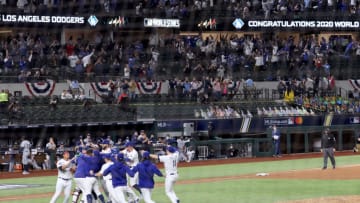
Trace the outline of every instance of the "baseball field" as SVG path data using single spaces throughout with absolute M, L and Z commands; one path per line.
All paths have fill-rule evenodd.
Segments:
M 239 203 L 280 202 L 284 203 L 303 202 L 360 202 L 360 155 L 348 152 L 336 152 L 337 169 L 321 170 L 322 164 L 322 158 L 320 153 L 301 155 L 286 155 L 281 158 L 242 158 L 204 161 L 197 161 L 190 163 L 184 163 L 179 167 L 180 178 L 175 187 L 176 192 L 182 203 Z M 28 176 L 22 176 L 20 172 L 10 173 L 0 172 L 0 202 L 33 203 L 48 203 L 54 191 L 55 185 L 57 179 L 55 171 L 40 172 L 34 172 Z M 164 178 L 156 178 L 157 185 L 153 192 L 153 200 L 159 203 L 169 203 L 165 194 L 163 184 Z M 62 198 L 57 201 L 62 203 Z

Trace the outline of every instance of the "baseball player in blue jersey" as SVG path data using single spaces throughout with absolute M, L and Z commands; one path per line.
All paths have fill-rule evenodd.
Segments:
M 91 158 L 89 164 L 88 162 L 89 169 L 88 173 L 86 175 L 86 189 L 89 190 L 90 188 L 90 193 L 92 193 L 93 192 L 100 201 L 101 203 L 105 203 L 105 201 L 104 197 L 100 191 L 99 181 L 97 179 L 94 175 L 96 172 L 100 171 L 101 167 L 103 163 L 102 157 L 100 155 L 99 151 L 95 150 L 93 150 L 91 154 L 90 152 L 90 156 Z
M 79 198 L 82 193 L 82 192 L 77 184 L 76 185 L 73 191 L 72 196 L 72 203 L 77 203 Z M 73 161 L 76 166 L 75 168 L 75 170 L 76 168 L 75 173 L 77 169 L 78 171 L 78 162 L 77 157 L 81 155 L 82 154 L 86 154 L 86 152 L 85 148 L 81 146 L 77 146 L 76 149 L 77 150 L 77 154 L 75 156 L 75 160 Z M 79 171 L 77 175 L 79 176 L 81 174 L 79 174 L 80 172 Z M 75 175 L 74 173 L 74 177 L 75 179 Z
M 171 203 L 179 203 L 180 201 L 176 195 L 174 189 L 174 185 L 177 180 L 179 176 L 178 177 L 177 167 L 179 158 L 179 154 L 175 147 L 169 146 L 168 146 L 166 150 L 166 155 L 157 155 L 151 154 L 150 157 L 156 159 L 157 159 L 161 162 L 164 163 L 164 167 L 166 175 L 165 180 L 165 192 L 169 199 L 170 199 Z
M 73 159 L 69 159 L 70 155 L 68 151 L 63 152 L 63 158 L 61 159 L 57 162 L 58 174 L 58 179 L 56 185 L 56 190 L 51 200 L 50 199 L 50 203 L 55 203 L 57 199 L 60 195 L 62 191 L 63 189 L 64 191 L 64 198 L 63 203 L 67 203 L 70 197 L 71 190 L 72 184 L 72 180 L 73 174 L 72 176 L 71 168 L 73 167 L 72 160 Z
M 76 170 L 74 174 L 74 179 L 77 186 L 82 192 L 83 194 L 83 199 L 86 198 L 87 202 L 88 203 L 92 203 L 92 194 L 91 196 L 92 185 L 88 185 L 88 180 L 86 179 L 91 169 L 90 163 L 91 164 L 93 160 L 92 153 L 92 149 L 91 151 L 90 149 L 86 151 L 86 154 L 80 154 L 77 159 L 77 166 Z
M 163 176 L 159 169 L 150 160 L 150 154 L 148 151 L 144 151 L 142 155 L 143 159 L 143 161 L 137 164 L 132 170 L 134 173 L 138 172 L 139 176 L 139 186 L 143 196 L 145 203 L 155 203 L 151 198 L 151 194 L 154 187 L 154 174 L 155 174 L 162 177 Z
M 112 185 L 114 189 L 113 192 L 115 193 L 111 195 L 115 200 L 116 203 L 128 203 L 125 199 L 124 193 L 127 192 L 128 185 L 127 184 L 127 179 L 126 174 L 127 174 L 132 177 L 134 176 L 134 172 L 126 165 L 124 159 L 125 161 L 124 154 L 120 152 L 117 156 L 117 160 L 114 164 L 109 167 L 102 173 L 100 172 L 95 175 L 100 176 L 102 176 L 100 175 L 106 176 L 111 173 L 112 179 Z M 140 200 L 137 198 L 136 203 Z

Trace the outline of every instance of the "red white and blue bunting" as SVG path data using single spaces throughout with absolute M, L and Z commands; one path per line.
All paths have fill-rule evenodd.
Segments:
M 349 79 L 349 81 L 351 85 L 354 89 L 356 89 L 360 91 L 360 80 L 358 79 L 359 80 Z
M 33 96 L 50 96 L 53 92 L 56 84 L 54 80 L 48 79 L 44 81 L 35 82 L 33 83 L 29 82 L 25 82 L 26 89 L 27 89 L 29 93 Z
M 138 82 L 136 83 L 139 93 L 142 94 L 159 94 L 161 93 L 162 83 L 163 82 Z
M 91 86 L 96 95 L 99 96 L 107 95 L 108 93 L 108 88 L 110 84 L 109 83 L 111 82 L 93 82 L 89 84 L 91 85 Z

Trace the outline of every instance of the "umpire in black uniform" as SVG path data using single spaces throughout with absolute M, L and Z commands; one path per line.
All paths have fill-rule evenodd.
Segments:
M 321 152 L 323 152 L 323 159 L 324 157 L 323 164 L 323 170 L 327 169 L 327 163 L 329 157 L 334 170 L 336 165 L 334 156 L 336 140 L 333 134 L 331 134 L 329 129 L 328 128 L 324 130 L 321 141 Z

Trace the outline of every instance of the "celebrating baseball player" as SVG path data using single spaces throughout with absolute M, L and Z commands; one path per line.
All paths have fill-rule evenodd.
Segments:
M 108 197 L 109 201 L 116 202 L 113 196 L 115 195 L 114 189 L 112 185 L 112 178 L 111 174 L 107 174 L 109 175 L 103 176 L 104 183 L 105 182 L 104 186 L 104 190 L 108 193 Z M 99 172 L 101 174 L 103 174 L 106 169 L 110 167 L 110 166 L 114 164 L 112 160 L 111 154 L 109 153 L 103 153 L 102 156 L 105 162 L 102 166 Z
M 102 164 L 103 164 L 102 159 L 98 150 L 92 150 L 92 153 L 90 153 L 90 157 L 91 157 L 89 164 L 88 162 L 89 169 L 88 167 L 89 172 L 86 175 L 86 188 L 90 188 L 90 193 L 95 194 L 95 197 L 99 199 L 101 203 L 105 203 L 105 199 L 100 190 L 100 187 L 99 182 L 95 176 L 93 175 L 96 173 L 99 171 L 100 171 Z
M 106 176 L 111 173 L 112 179 L 112 185 L 114 189 L 114 190 L 109 192 L 114 192 L 114 194 L 110 195 L 116 200 L 113 202 L 120 203 L 127 203 L 124 193 L 128 192 L 127 178 L 126 175 L 129 175 L 130 177 L 134 176 L 134 174 L 132 170 L 124 163 L 125 158 L 123 153 L 119 153 L 117 156 L 117 161 L 103 172 L 103 173 L 100 172 L 95 175 L 98 176 Z M 139 202 L 139 198 L 136 198 L 135 203 Z
M 87 149 L 85 154 L 80 154 L 80 155 L 77 159 L 77 167 L 74 175 L 74 179 L 77 186 L 82 193 L 83 195 L 83 200 L 86 199 L 88 203 L 92 203 L 92 195 L 91 193 L 92 189 L 92 185 L 88 184 L 87 176 L 88 176 L 90 170 L 90 166 L 92 162 L 92 155 L 93 151 L 91 149 Z
M 157 159 L 161 162 L 164 163 L 165 173 L 166 171 L 165 186 L 165 190 L 166 194 L 172 203 L 180 203 L 180 201 L 176 195 L 174 189 L 174 185 L 179 176 L 178 177 L 177 167 L 179 154 L 175 147 L 169 146 L 166 149 L 166 155 L 157 155 L 151 154 L 150 157 L 156 159 Z
M 142 153 L 143 160 L 142 162 L 137 164 L 132 170 L 134 173 L 138 172 L 139 176 L 139 186 L 143 196 L 145 203 L 155 203 L 151 198 L 151 194 L 154 187 L 154 174 L 158 175 L 159 176 L 163 176 L 159 169 L 150 160 L 150 154 L 147 150 Z
M 63 158 L 61 159 L 57 162 L 58 174 L 58 179 L 56 185 L 56 190 L 51 200 L 50 199 L 50 203 L 55 203 L 57 199 L 60 195 L 63 190 L 64 190 L 64 198 L 63 203 L 67 203 L 70 197 L 72 184 L 72 178 L 73 176 L 71 170 L 73 166 L 72 161 L 72 159 L 70 159 L 70 155 L 68 151 L 63 152 Z
M 139 162 L 139 157 L 138 153 L 134 147 L 134 143 L 130 141 L 125 144 L 125 148 L 126 147 L 122 152 L 123 153 L 127 164 L 130 168 L 131 169 L 136 166 Z M 139 180 L 138 179 L 138 173 L 137 173 L 132 177 L 128 177 L 129 179 L 130 186 L 137 190 L 141 195 L 141 191 L 138 184 Z

